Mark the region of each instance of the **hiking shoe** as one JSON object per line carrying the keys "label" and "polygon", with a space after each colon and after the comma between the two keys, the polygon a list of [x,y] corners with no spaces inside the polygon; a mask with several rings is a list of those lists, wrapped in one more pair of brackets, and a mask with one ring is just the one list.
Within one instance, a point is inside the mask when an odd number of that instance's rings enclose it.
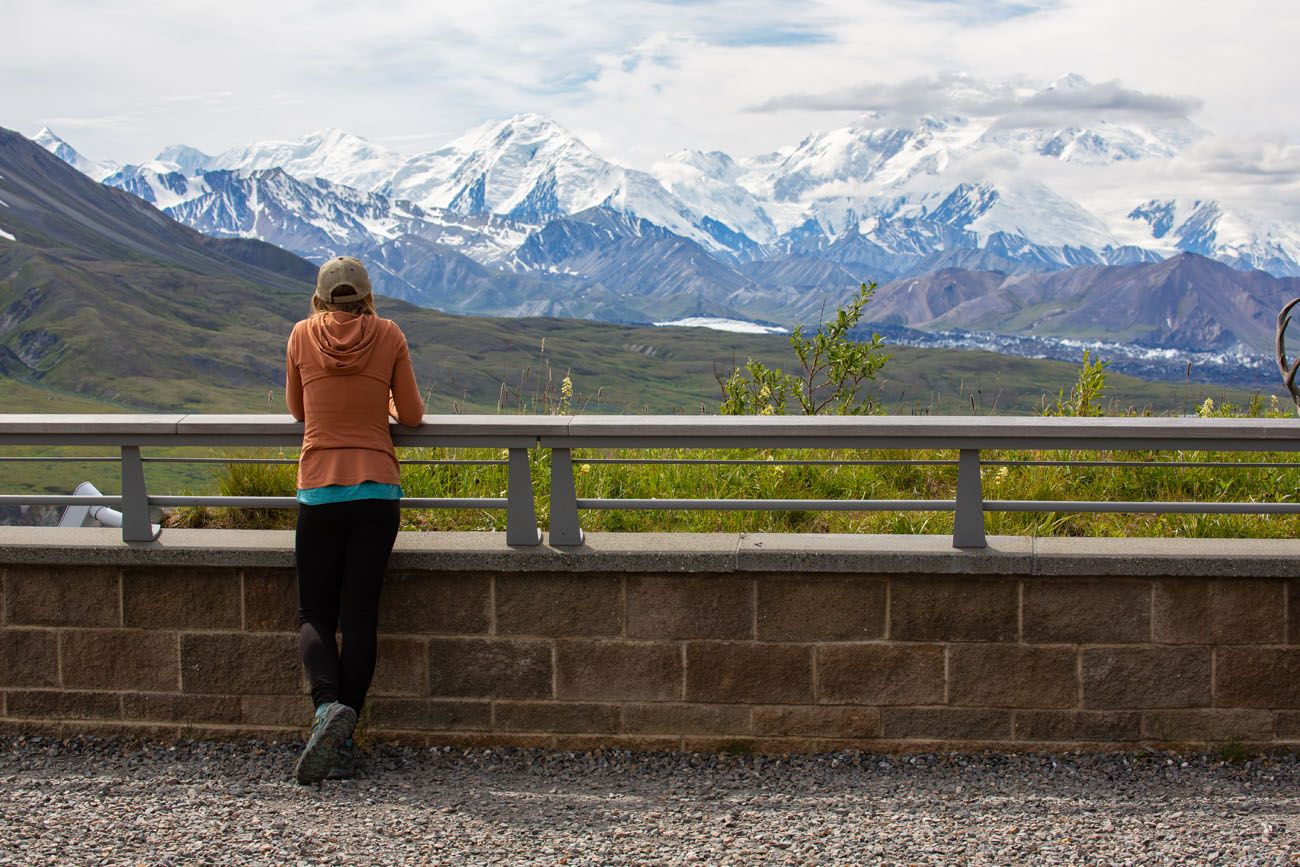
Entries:
{"label": "hiking shoe", "polygon": [[359,758],[352,737],[347,737],[339,747],[333,764],[326,776],[327,779],[336,780],[352,779],[359,769]]}
{"label": "hiking shoe", "polygon": [[329,702],[318,707],[309,737],[295,768],[297,782],[304,785],[320,781],[326,777],[335,762],[339,748],[350,736],[357,721],[356,713],[352,708],[337,702]]}

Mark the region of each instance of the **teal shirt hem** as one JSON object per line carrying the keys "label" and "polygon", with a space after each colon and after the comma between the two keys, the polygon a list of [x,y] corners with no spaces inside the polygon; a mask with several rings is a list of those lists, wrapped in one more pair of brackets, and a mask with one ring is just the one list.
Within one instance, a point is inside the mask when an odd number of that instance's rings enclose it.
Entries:
{"label": "teal shirt hem", "polygon": [[353,485],[333,485],[310,489],[297,489],[297,499],[299,503],[307,505],[319,505],[356,500],[371,499],[397,500],[402,498],[403,492],[400,485],[368,481]]}

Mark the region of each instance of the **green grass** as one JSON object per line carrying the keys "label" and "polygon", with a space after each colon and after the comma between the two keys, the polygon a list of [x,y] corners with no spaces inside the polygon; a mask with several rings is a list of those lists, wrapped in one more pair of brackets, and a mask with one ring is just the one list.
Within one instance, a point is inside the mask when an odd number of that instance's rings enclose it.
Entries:
{"label": "green grass", "polygon": [[[581,498],[946,499],[955,497],[956,466],[809,466],[781,461],[921,458],[917,453],[898,451],[725,450],[642,450],[618,453],[604,450],[574,450],[576,488]],[[985,466],[982,473],[986,500],[1239,501],[1293,502],[1300,478],[1300,456],[1256,454],[1002,451],[981,453],[984,461],[1069,460],[1286,462],[1286,468]],[[943,512],[606,511],[583,511],[581,525],[591,531],[642,532],[774,532],[951,534],[952,514]],[[1294,538],[1300,531],[1300,516],[1048,513],[987,513],[986,524],[989,534],[1067,536]],[[404,466],[402,481],[410,497],[504,497],[507,475],[504,466]],[[294,489],[293,465],[232,465],[221,479],[221,493],[292,496]],[[503,510],[406,510],[404,530],[505,530]],[[178,526],[292,526],[293,510],[259,515],[246,510],[195,509],[177,515]],[[545,529],[549,507],[549,452],[532,452],[532,473],[539,518]],[[666,459],[764,460],[765,465],[585,463],[587,459],[617,456]],[[501,459],[502,452],[490,450],[402,449],[401,457],[409,459]],[[955,460],[956,452],[928,452],[926,458]]]}

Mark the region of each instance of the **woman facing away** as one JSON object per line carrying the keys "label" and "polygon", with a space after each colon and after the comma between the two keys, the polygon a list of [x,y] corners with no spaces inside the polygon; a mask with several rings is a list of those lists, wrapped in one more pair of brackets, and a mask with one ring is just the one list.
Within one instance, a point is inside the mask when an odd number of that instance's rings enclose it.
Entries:
{"label": "woman facing away", "polygon": [[[351,776],[356,769],[352,738],[375,668],[378,604],[385,572],[399,526],[400,476],[389,428],[390,415],[405,426],[418,426],[424,413],[404,335],[395,322],[377,317],[369,277],[360,260],[338,256],[320,267],[310,316],[295,325],[287,343],[286,400],[292,416],[305,423],[297,480],[299,506],[295,542],[299,605],[299,645],[316,709],[311,731],[294,773],[301,784]],[[343,642],[341,654],[335,636],[341,625]]]}

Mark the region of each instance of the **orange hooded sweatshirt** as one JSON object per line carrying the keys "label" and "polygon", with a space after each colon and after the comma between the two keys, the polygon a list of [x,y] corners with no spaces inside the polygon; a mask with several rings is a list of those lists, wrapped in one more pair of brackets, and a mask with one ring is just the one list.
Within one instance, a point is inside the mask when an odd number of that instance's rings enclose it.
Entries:
{"label": "orange hooded sweatshirt", "polygon": [[406,427],[419,426],[424,412],[404,335],[393,321],[368,315],[328,312],[296,323],[287,343],[286,400],[291,415],[306,423],[296,484],[300,490],[335,485],[352,485],[367,481],[399,485],[399,469],[387,422],[390,415]]}

